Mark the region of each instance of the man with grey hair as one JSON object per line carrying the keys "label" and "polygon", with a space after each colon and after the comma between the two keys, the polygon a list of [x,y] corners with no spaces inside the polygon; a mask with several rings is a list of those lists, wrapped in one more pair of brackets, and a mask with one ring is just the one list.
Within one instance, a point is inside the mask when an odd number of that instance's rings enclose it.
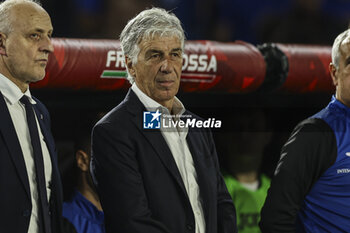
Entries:
{"label": "man with grey hair", "polygon": [[54,142],[50,129],[50,118],[47,110],[41,102],[32,96],[29,89],[29,84],[44,79],[49,54],[54,51],[51,39],[53,29],[49,15],[38,3],[30,0],[8,0],[0,3],[0,120],[0,205],[1,209],[0,216],[0,232],[23,233],[56,233],[61,232],[61,209],[62,201],[61,188]]}
{"label": "man with grey hair", "polygon": [[186,110],[176,95],[179,89],[185,36],[179,20],[175,15],[159,8],[154,8],[144,11],[128,22],[120,37],[126,65],[132,86],[123,102],[116,107],[97,123],[93,130],[92,143],[92,172],[105,214],[106,232],[139,233],[230,233],[237,232],[236,228],[235,209],[219,170],[218,160],[211,133],[205,129],[172,128],[168,131],[161,127],[153,130],[143,128],[144,115],[152,113],[152,121],[164,116],[175,116],[170,120],[177,123],[182,115],[194,115]]}
{"label": "man with grey hair", "polygon": [[332,63],[328,66],[334,84],[336,88],[336,92],[328,106],[313,116],[299,123],[282,149],[281,157],[276,169],[266,201],[262,210],[260,226],[262,231],[267,233],[300,232],[350,232],[350,128],[350,30],[348,29],[336,38],[332,50]]}

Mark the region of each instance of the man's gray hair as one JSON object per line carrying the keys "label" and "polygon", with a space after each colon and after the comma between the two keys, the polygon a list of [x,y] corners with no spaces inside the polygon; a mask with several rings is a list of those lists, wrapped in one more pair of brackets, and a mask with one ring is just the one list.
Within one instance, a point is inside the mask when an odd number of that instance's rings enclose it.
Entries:
{"label": "man's gray hair", "polygon": [[[139,44],[143,39],[151,39],[157,36],[163,37],[168,36],[174,36],[178,37],[181,42],[182,51],[184,51],[185,35],[179,19],[172,13],[160,8],[152,8],[143,11],[135,17],[129,21],[123,30],[120,36],[120,40],[121,46],[124,56],[126,56],[131,60],[133,64],[137,64],[137,58],[140,51]],[[134,78],[130,75],[126,64],[126,68],[128,72],[128,79],[132,85]]]}
{"label": "man's gray hair", "polygon": [[25,3],[34,3],[40,6],[41,6],[41,3],[39,1],[35,0],[6,0],[0,3],[0,32],[7,34],[11,32],[12,32],[13,28],[12,27],[12,22],[10,19],[10,11],[12,7],[18,4]]}
{"label": "man's gray hair", "polygon": [[347,30],[338,35],[334,41],[332,48],[332,62],[333,64],[336,68],[337,70],[339,67],[339,60],[341,53],[341,52],[340,48],[343,41],[349,36],[348,34],[350,33],[350,29],[347,29]]}

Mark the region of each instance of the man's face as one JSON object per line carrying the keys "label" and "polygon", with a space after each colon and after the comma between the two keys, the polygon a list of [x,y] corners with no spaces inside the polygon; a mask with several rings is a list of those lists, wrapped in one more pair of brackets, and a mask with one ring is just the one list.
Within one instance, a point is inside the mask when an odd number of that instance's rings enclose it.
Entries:
{"label": "man's face", "polygon": [[335,70],[335,67],[331,65],[331,74],[333,81],[333,82],[336,87],[336,98],[341,102],[347,106],[350,107],[350,39],[349,34],[348,36],[342,43],[340,47],[339,68]]}
{"label": "man's face", "polygon": [[139,45],[140,51],[137,64],[132,64],[131,61],[127,61],[128,65],[129,71],[134,78],[137,85],[144,93],[157,102],[164,106],[169,106],[169,102],[172,104],[174,97],[177,93],[179,88],[182,65],[182,49],[180,40],[174,36],[169,37],[156,37],[149,39],[142,40]]}
{"label": "man's face", "polygon": [[50,18],[46,11],[39,7],[33,4],[20,4],[12,8],[10,16],[10,20],[12,21],[12,31],[7,35],[1,32],[2,46],[1,51],[4,68],[2,68],[2,73],[11,80],[21,87],[26,87],[29,83],[38,81],[44,78],[45,74],[45,70],[48,60],[49,53],[53,52],[53,47],[51,43],[51,35],[53,30]]}

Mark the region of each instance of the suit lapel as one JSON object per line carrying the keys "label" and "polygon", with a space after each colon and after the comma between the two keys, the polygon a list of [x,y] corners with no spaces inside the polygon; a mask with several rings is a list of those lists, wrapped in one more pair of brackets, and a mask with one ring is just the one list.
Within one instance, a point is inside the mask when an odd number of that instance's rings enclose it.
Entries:
{"label": "suit lapel", "polygon": [[38,104],[34,105],[33,105],[40,127],[42,133],[44,138],[44,140],[48,149],[52,163],[53,164],[55,164],[56,157],[54,156],[55,154],[54,141],[50,133],[49,133],[45,123],[44,122],[43,114],[39,111],[36,105]]}
{"label": "suit lapel", "polygon": [[[48,128],[48,123],[47,125],[44,121],[46,120],[43,115],[38,109],[38,103],[35,105],[33,105],[40,127],[42,133],[44,138],[44,142],[45,142],[48,149],[51,161],[52,172],[51,179],[51,185],[48,187],[52,190],[51,194],[57,195],[61,195],[60,194],[58,190],[61,190],[60,184],[61,184],[59,173],[59,170],[57,164],[57,158],[56,156],[54,139],[51,133]],[[53,200],[52,197],[51,200]]]}
{"label": "suit lapel", "polygon": [[36,98],[35,100],[38,104],[33,105],[40,127],[42,133],[47,147],[50,155],[51,161],[52,170],[51,183],[49,187],[51,190],[51,196],[49,201],[50,207],[52,210],[52,214],[51,218],[52,222],[52,226],[58,233],[60,226],[58,221],[56,220],[59,219],[62,209],[62,189],[58,166],[56,153],[55,148],[55,142],[53,137],[49,128],[50,124],[48,122],[50,121],[44,117],[47,115],[43,115],[40,109],[41,105]]}
{"label": "suit lapel", "polygon": [[10,156],[16,168],[21,181],[24,186],[29,199],[30,198],[29,183],[28,179],[27,170],[25,164],[21,147],[14,127],[10,114],[3,96],[0,91],[0,114],[1,118],[0,125],[0,132],[3,136],[6,145],[10,153]]}
{"label": "suit lapel", "polygon": [[134,92],[130,89],[125,100],[127,102],[128,109],[133,115],[132,121],[137,127],[140,131],[143,136],[147,139],[157,153],[157,154],[164,165],[172,175],[183,191],[187,197],[187,193],[179,171],[176,164],[172,154],[163,136],[159,130],[143,130],[143,111],[146,111],[145,107],[142,104]]}

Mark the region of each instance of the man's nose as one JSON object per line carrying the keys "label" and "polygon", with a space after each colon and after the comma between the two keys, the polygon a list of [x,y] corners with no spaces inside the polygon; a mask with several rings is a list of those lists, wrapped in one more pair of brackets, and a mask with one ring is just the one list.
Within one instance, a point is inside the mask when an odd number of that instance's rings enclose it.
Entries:
{"label": "man's nose", "polygon": [[161,72],[166,73],[171,73],[172,71],[171,61],[170,63],[169,60],[170,59],[165,58],[162,62],[160,69]]}
{"label": "man's nose", "polygon": [[48,53],[52,53],[54,50],[53,44],[52,43],[51,38],[50,38],[47,36],[42,39],[42,43],[40,47],[40,50],[45,52]]}

